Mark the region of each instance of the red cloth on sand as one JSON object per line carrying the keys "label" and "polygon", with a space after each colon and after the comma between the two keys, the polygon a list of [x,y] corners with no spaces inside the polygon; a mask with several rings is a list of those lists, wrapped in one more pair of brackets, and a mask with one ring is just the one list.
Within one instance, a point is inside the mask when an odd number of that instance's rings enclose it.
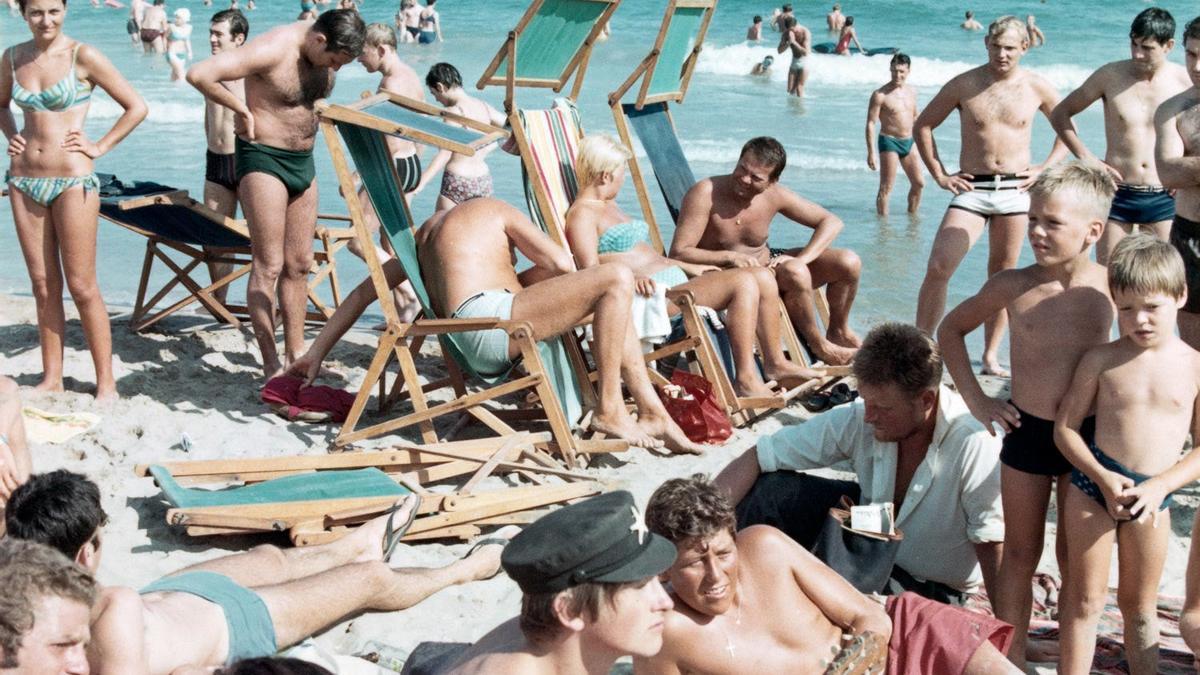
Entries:
{"label": "red cloth on sand", "polygon": [[995,618],[928,599],[911,592],[906,592],[901,595],[887,598],[886,610],[894,625],[890,641],[887,672],[891,675],[921,675],[931,673],[942,675],[961,675],[973,654],[987,640],[1005,655],[1015,633],[1012,626]]}
{"label": "red cloth on sand", "polygon": [[273,378],[266,384],[261,393],[261,400],[265,403],[276,405],[288,405],[287,413],[288,419],[294,419],[301,414],[307,412],[329,413],[331,422],[344,422],[355,399],[355,395],[347,391],[326,386],[304,386],[304,379],[286,375]]}

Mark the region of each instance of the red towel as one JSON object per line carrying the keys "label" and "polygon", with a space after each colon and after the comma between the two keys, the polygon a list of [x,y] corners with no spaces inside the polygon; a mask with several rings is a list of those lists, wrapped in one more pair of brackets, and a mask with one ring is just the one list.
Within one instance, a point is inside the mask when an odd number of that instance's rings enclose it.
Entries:
{"label": "red towel", "polygon": [[355,395],[347,391],[327,386],[304,386],[304,380],[294,376],[283,375],[271,379],[261,391],[261,400],[269,405],[286,406],[286,416],[290,419],[295,419],[305,413],[324,413],[329,415],[328,422],[344,422],[355,399]]}

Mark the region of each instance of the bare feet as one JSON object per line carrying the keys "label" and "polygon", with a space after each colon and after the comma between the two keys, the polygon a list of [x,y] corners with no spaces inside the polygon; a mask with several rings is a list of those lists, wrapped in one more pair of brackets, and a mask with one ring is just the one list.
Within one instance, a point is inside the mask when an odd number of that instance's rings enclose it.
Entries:
{"label": "bare feet", "polygon": [[815,354],[820,360],[829,365],[845,365],[850,363],[857,351],[857,347],[847,347],[839,345],[827,340],[823,340],[819,345],[813,345],[813,350]]}
{"label": "bare feet", "polygon": [[672,454],[704,454],[706,449],[704,445],[691,441],[677,424],[668,416],[642,416],[638,419],[638,424],[644,432],[660,440]]}
{"label": "bare feet", "polygon": [[748,378],[740,378],[734,382],[734,389],[738,397],[771,397],[777,395],[767,384],[762,382],[756,375]]}
{"label": "bare feet", "polygon": [[344,540],[356,553],[353,562],[365,562],[384,561],[385,535],[388,529],[387,525],[390,518],[394,528],[409,521],[412,512],[418,505],[418,496],[411,493],[396,503],[400,508],[393,512],[385,513],[361,525],[346,536]]}
{"label": "bare feet", "polygon": [[822,377],[822,373],[791,362],[785,362],[779,366],[772,368],[767,368],[767,376],[787,389],[791,389],[811,380]]}
{"label": "bare feet", "polygon": [[95,399],[98,404],[109,404],[119,399],[119,394],[116,387],[115,382],[111,380],[102,384],[98,385],[95,394]]}
{"label": "bare feet", "polygon": [[64,388],[63,381],[61,377],[54,378],[44,377],[40,383],[34,387],[34,391],[55,392],[63,392]]}
{"label": "bare feet", "polygon": [[593,415],[590,425],[590,429],[626,441],[632,446],[650,449],[662,447],[663,443],[647,432],[631,417],[626,413],[622,415],[604,416],[597,414]]}
{"label": "bare feet", "polygon": [[998,360],[989,359],[984,361],[983,366],[981,369],[980,374],[1006,378],[1012,376],[1008,370],[1001,366]]}
{"label": "bare feet", "polygon": [[856,349],[861,347],[862,343],[861,339],[851,328],[847,327],[844,329],[838,330],[830,329],[826,336],[829,341],[840,346]]}

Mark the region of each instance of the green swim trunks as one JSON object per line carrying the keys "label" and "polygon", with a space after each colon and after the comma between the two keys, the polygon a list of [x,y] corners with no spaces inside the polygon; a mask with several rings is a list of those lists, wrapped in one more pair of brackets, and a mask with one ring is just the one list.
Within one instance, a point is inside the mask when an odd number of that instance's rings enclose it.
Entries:
{"label": "green swim trunks", "polygon": [[248,173],[261,172],[275,177],[283,183],[290,198],[294,198],[306,191],[315,179],[315,164],[312,150],[302,151],[293,151],[245,141],[240,137],[235,137],[236,177],[240,180]]}
{"label": "green swim trunks", "polygon": [[239,585],[224,575],[203,571],[194,571],[160,579],[138,591],[142,595],[158,592],[175,592],[193,595],[213,603],[222,608],[227,625],[229,644],[226,666],[242,659],[274,655],[277,651],[275,630],[267,606],[261,598],[251,590]]}
{"label": "green swim trunks", "polygon": [[877,148],[880,153],[889,152],[896,152],[901,159],[906,157],[910,152],[914,142],[912,138],[899,138],[888,136],[880,133],[877,139]]}

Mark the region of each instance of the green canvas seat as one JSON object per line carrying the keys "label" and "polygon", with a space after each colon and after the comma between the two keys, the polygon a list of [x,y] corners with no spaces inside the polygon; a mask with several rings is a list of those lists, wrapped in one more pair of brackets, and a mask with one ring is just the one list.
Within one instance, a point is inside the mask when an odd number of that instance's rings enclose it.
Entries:
{"label": "green canvas seat", "polygon": [[411,493],[408,489],[400,485],[376,468],[340,471],[323,471],[286,476],[257,483],[214,490],[183,487],[178,483],[167,468],[160,465],[151,465],[149,471],[171,505],[181,509],[259,504],[268,504],[373,497],[393,497],[397,499]]}

